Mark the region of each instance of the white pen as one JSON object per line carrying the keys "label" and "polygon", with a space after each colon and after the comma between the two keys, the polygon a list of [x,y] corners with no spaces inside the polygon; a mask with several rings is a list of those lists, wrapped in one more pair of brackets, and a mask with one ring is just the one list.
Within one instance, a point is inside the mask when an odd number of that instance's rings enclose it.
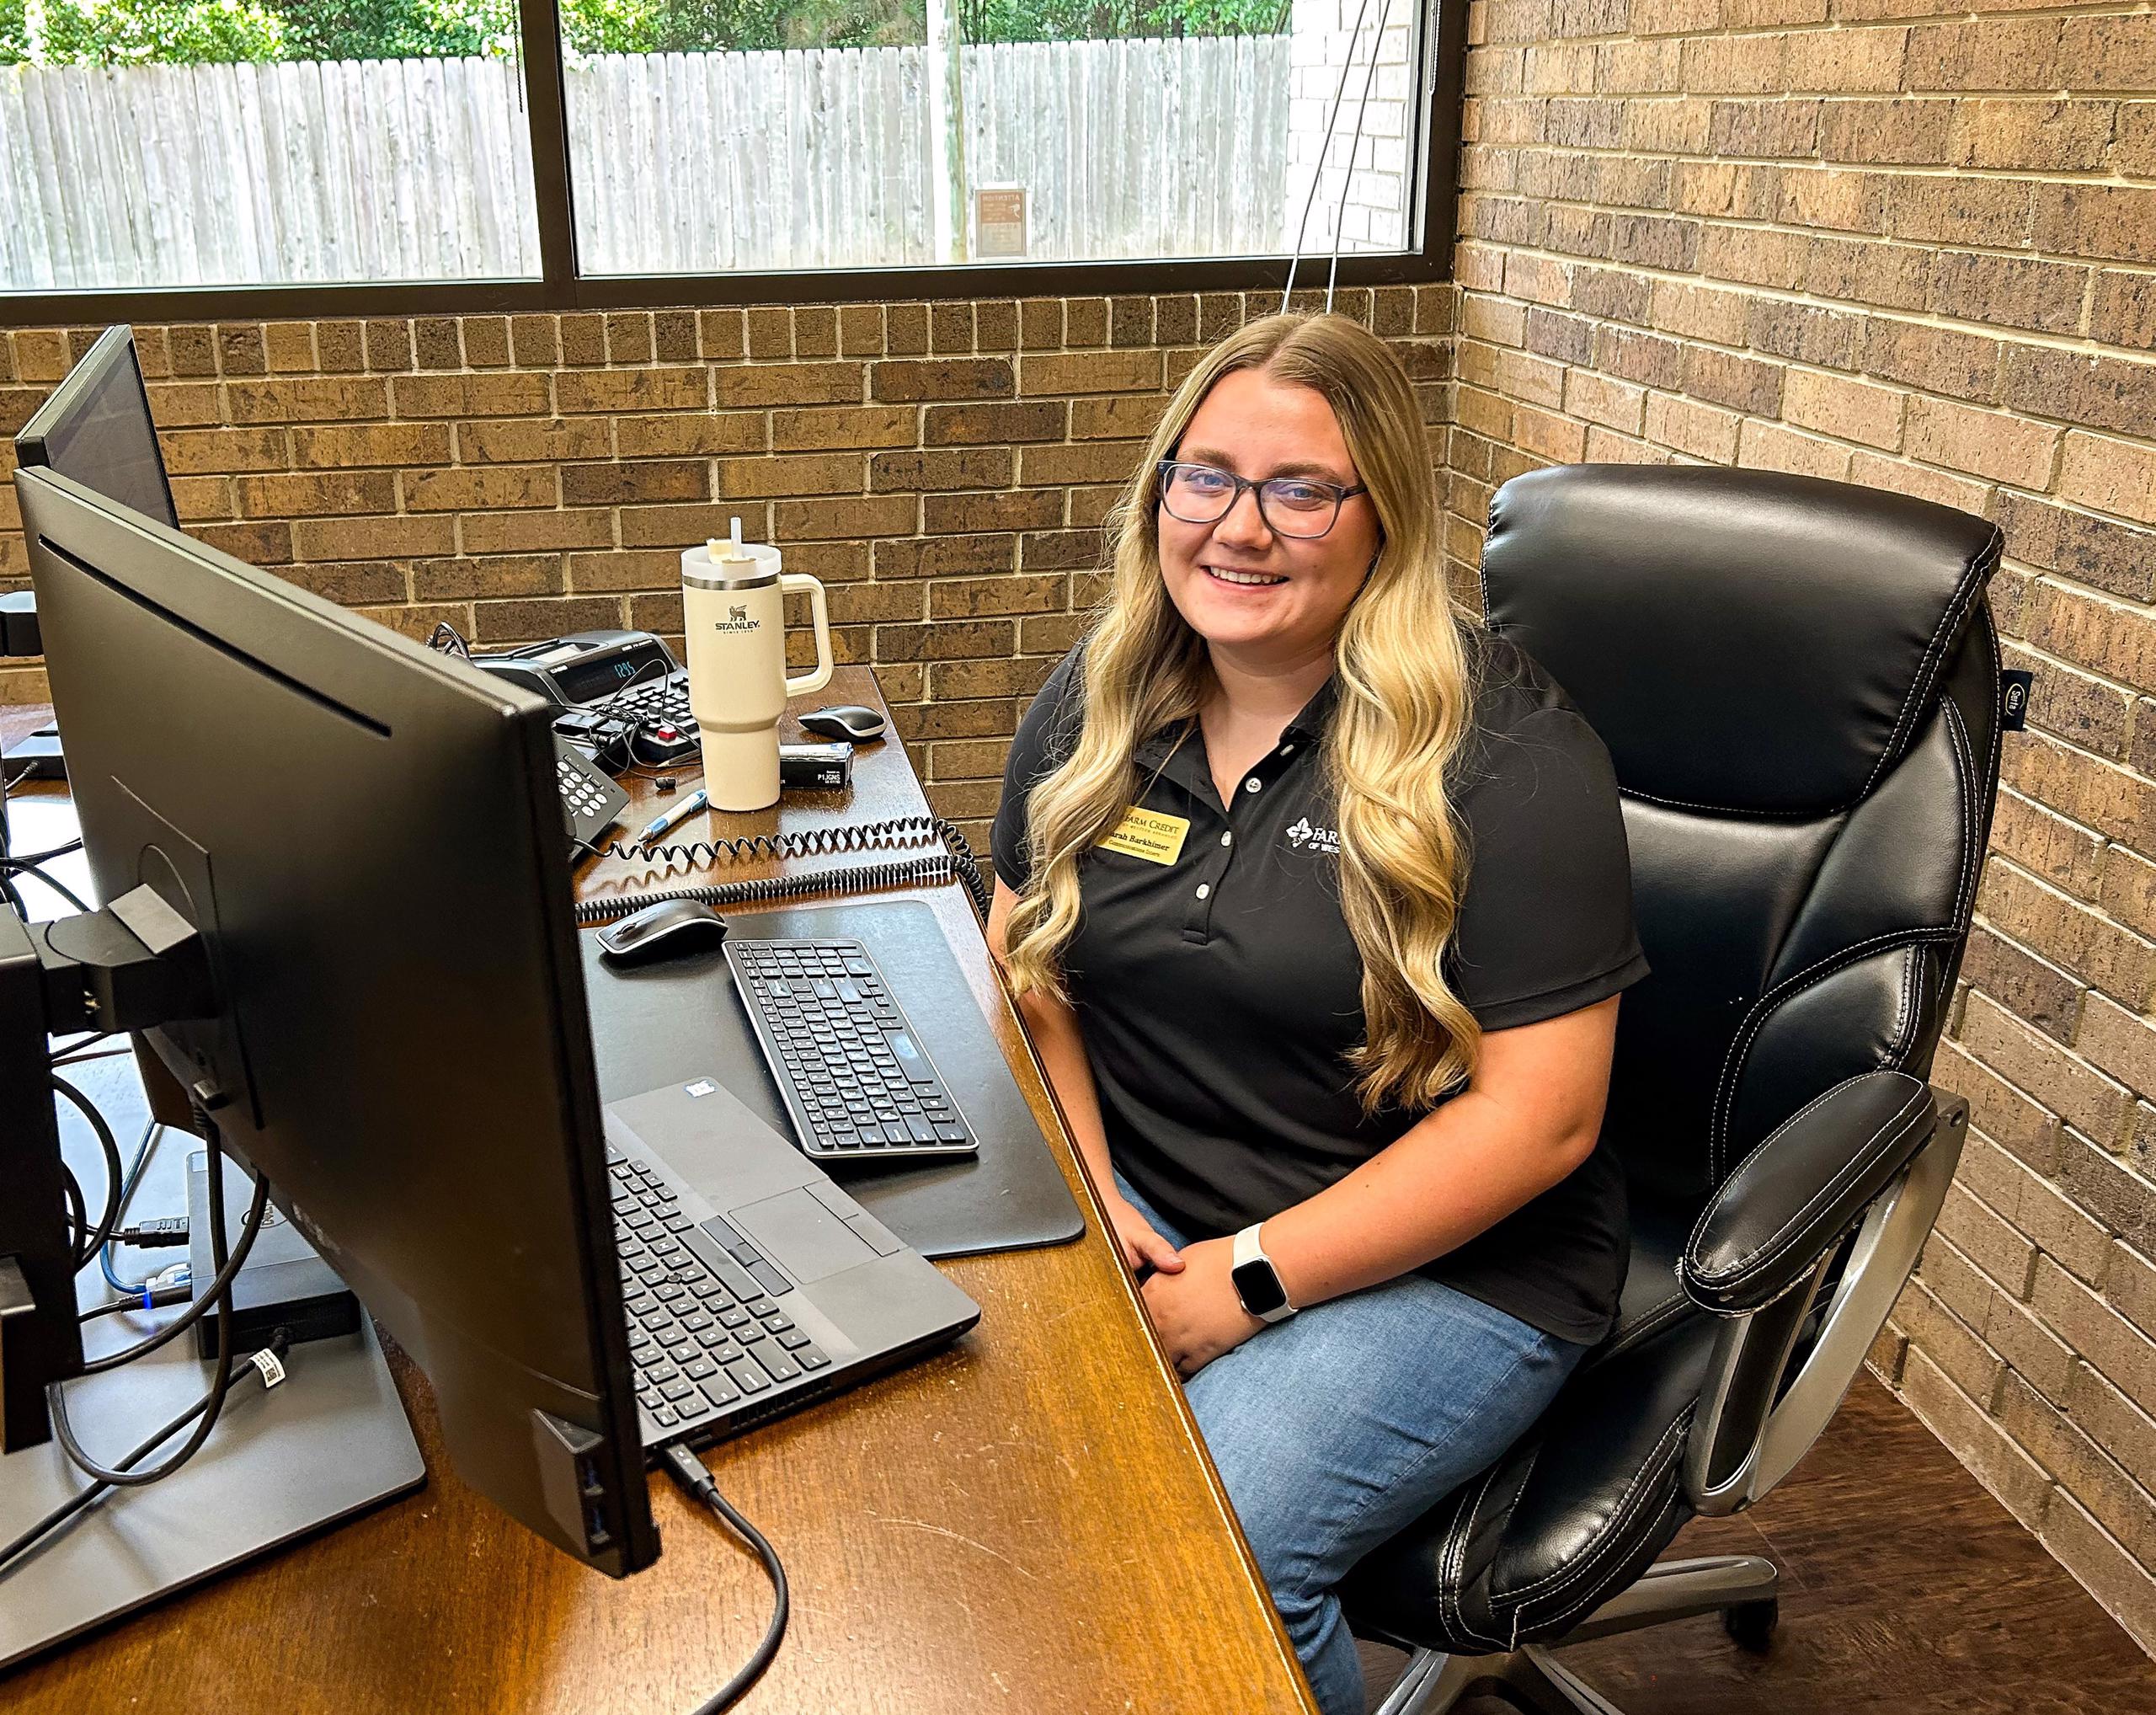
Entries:
{"label": "white pen", "polygon": [[640,831],[637,840],[647,843],[665,833],[685,818],[707,807],[708,801],[707,790],[699,788],[666,812],[654,820]]}

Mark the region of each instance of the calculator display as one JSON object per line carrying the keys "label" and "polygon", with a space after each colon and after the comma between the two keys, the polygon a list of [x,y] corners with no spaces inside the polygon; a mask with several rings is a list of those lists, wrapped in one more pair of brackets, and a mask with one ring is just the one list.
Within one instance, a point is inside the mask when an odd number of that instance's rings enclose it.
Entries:
{"label": "calculator display", "polygon": [[610,697],[628,683],[661,684],[673,666],[664,647],[655,638],[547,670],[563,699],[571,705],[595,703]]}

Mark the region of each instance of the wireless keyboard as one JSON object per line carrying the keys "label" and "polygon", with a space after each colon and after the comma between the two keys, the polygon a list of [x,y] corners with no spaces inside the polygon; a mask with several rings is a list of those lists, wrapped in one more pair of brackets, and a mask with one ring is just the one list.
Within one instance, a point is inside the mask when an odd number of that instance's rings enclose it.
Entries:
{"label": "wireless keyboard", "polygon": [[805,1155],[819,1162],[962,1157],[978,1154],[978,1143],[864,946],[852,939],[727,940],[724,949],[745,1010]]}

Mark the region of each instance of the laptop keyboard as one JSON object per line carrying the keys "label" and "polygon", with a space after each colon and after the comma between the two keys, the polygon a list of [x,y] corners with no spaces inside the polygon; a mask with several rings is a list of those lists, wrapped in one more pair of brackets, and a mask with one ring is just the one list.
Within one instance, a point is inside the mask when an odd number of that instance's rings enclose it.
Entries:
{"label": "laptop keyboard", "polygon": [[792,1286],[744,1237],[718,1216],[696,1224],[682,1210],[673,1190],[648,1167],[611,1148],[607,1151],[622,1286],[638,1402],[651,1420],[669,1435],[696,1428],[729,1406],[829,1365],[831,1360],[787,1317],[784,1301]]}
{"label": "laptop keyboard", "polygon": [[819,1162],[973,1156],[979,1147],[911,1027],[862,943],[849,939],[728,939],[724,947],[744,1008],[805,1155]]}

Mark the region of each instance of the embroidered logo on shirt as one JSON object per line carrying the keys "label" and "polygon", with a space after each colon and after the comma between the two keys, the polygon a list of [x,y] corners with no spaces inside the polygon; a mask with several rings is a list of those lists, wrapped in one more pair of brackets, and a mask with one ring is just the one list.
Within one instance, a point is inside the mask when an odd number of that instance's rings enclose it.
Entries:
{"label": "embroidered logo on shirt", "polygon": [[1286,831],[1286,838],[1292,847],[1299,851],[1306,847],[1331,855],[1337,855],[1340,849],[1340,836],[1337,829],[1315,825],[1304,817]]}
{"label": "embroidered logo on shirt", "polygon": [[1132,807],[1128,808],[1118,828],[1097,842],[1102,848],[1165,866],[1173,865],[1178,859],[1191,824],[1187,819]]}

